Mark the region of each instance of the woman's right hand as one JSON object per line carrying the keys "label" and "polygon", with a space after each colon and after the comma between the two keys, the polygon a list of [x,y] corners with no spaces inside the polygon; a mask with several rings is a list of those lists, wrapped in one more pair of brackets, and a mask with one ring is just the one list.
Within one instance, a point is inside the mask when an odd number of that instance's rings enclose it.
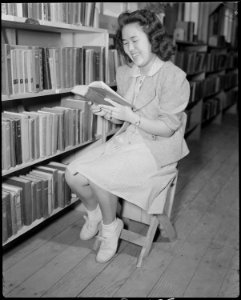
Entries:
{"label": "woman's right hand", "polygon": [[90,108],[93,114],[100,116],[102,116],[102,117],[106,115],[108,113],[100,107],[101,106],[95,104],[91,102],[88,102],[88,103],[90,106]]}

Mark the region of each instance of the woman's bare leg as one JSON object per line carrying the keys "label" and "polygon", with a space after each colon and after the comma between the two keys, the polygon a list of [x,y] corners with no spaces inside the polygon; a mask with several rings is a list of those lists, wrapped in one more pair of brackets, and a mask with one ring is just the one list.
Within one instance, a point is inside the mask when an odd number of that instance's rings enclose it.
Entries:
{"label": "woman's bare leg", "polygon": [[93,192],[91,187],[90,187],[88,179],[86,178],[82,175],[78,173],[76,175],[72,175],[72,173],[68,171],[68,168],[65,173],[66,182],[74,193],[76,193],[83,202],[84,206],[89,210],[94,210],[97,206],[98,203],[96,195]]}
{"label": "woman's bare leg", "polygon": [[116,216],[117,205],[118,197],[112,194],[101,188],[92,182],[90,180],[90,186],[96,199],[98,199],[98,202],[100,206],[100,208],[102,212],[103,222],[103,224],[109,224],[113,222],[115,220]]}

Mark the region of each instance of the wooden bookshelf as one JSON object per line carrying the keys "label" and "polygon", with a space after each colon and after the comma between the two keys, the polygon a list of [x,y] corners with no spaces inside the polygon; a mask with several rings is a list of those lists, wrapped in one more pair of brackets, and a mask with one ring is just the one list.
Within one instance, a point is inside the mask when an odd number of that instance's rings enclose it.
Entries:
{"label": "wooden bookshelf", "polygon": [[[236,88],[232,84],[232,80],[237,81],[235,54],[232,52],[228,52],[229,48],[227,47],[212,47],[206,44],[182,41],[176,41],[177,53],[174,60],[177,65],[187,73],[187,78],[194,86],[191,90],[190,101],[187,107],[188,118],[192,118],[187,122],[189,126],[186,131],[186,136],[190,139],[200,139],[201,135],[201,128],[204,124],[206,125],[211,122],[215,122],[217,124],[221,124],[222,118],[222,113],[225,108],[225,104],[230,105],[229,101],[225,99],[225,96],[221,93],[231,91]],[[195,66],[194,71],[192,65],[196,63],[197,55],[198,51],[204,53],[204,65],[199,68],[199,66]],[[191,94],[196,92],[195,87],[197,81],[201,84],[201,97],[196,101],[194,96]],[[205,113],[210,106],[210,120],[202,119],[205,117]],[[185,53],[185,60],[183,60],[184,54],[180,56],[180,52]],[[213,115],[213,110],[217,113]],[[231,58],[231,66],[229,61]]]}
{"label": "wooden bookshelf", "polygon": [[[68,24],[60,22],[53,22],[40,20],[33,24],[26,24],[26,18],[2,14],[2,28],[4,35],[4,43],[28,46],[51,47],[72,47],[95,46],[101,46],[105,48],[105,64],[104,68],[105,72],[105,82],[109,84],[108,54],[109,38],[109,32],[105,29],[97,28],[79,25]],[[10,111],[14,111],[15,107],[23,105],[24,109],[29,105],[32,111],[36,111],[43,106],[48,106],[46,100],[51,108],[58,100],[60,105],[61,96],[70,94],[72,87],[66,88],[43,90],[37,92],[6,95],[2,95],[2,111],[9,110],[5,108],[11,108]],[[25,173],[26,169],[32,169],[36,165],[44,165],[48,162],[53,160],[62,162],[63,159],[75,152],[82,151],[82,148],[86,150],[98,141],[104,142],[109,134],[114,134],[116,130],[111,130],[111,132],[106,133],[107,125],[105,119],[102,125],[102,134],[98,134],[95,138],[74,146],[68,146],[62,151],[58,150],[54,154],[20,164],[2,171],[3,180],[9,176],[17,176]],[[31,230],[37,226],[66,208],[57,207],[49,217],[34,220],[29,226],[24,225],[16,234],[11,236],[4,242],[4,246]],[[71,204],[75,203],[79,199],[72,199]],[[28,101],[32,98],[36,101]],[[32,108],[36,105],[36,109]]]}

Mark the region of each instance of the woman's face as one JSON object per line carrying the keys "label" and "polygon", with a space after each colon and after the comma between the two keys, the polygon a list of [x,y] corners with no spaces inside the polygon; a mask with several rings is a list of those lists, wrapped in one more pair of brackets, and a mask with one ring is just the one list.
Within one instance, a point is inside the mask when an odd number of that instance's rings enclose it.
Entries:
{"label": "woman's face", "polygon": [[144,67],[148,65],[148,64],[152,59],[154,55],[151,51],[151,43],[150,43],[146,34],[138,23],[132,23],[124,26],[122,30],[122,35],[123,47],[125,52],[135,64],[139,67]]}

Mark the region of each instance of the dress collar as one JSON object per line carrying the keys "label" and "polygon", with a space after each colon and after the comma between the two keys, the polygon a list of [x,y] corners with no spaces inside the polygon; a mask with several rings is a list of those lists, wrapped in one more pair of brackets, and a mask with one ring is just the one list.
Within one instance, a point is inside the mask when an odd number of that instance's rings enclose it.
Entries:
{"label": "dress collar", "polygon": [[[160,58],[156,56],[156,57],[152,65],[152,66],[145,76],[152,76],[156,74],[160,69],[163,66],[164,62]],[[138,77],[144,75],[140,73],[140,68],[134,64],[133,65],[131,68],[131,77]]]}

